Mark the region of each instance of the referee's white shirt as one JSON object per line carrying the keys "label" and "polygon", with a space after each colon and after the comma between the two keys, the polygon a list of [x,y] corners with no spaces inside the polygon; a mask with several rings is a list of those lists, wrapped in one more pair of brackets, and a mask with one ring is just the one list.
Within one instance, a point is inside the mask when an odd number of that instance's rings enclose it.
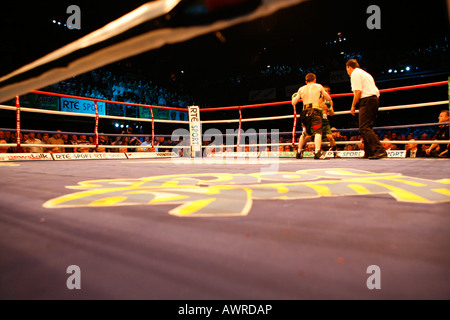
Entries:
{"label": "referee's white shirt", "polygon": [[380,94],[372,76],[368,73],[360,68],[355,68],[351,75],[351,83],[352,91],[361,90],[361,98],[364,98],[375,95],[379,97]]}

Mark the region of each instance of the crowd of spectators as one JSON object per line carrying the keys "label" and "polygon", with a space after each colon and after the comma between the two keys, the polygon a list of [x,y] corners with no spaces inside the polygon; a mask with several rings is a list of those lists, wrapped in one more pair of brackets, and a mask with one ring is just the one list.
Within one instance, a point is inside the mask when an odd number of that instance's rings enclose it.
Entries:
{"label": "crowd of spectators", "polygon": [[[440,69],[444,70],[449,68],[449,45],[447,37],[439,37],[431,40],[429,44],[420,46],[410,50],[403,50],[399,52],[394,48],[385,47],[380,49],[376,52],[360,50],[359,48],[354,48],[351,44],[343,43],[335,48],[331,48],[331,45],[326,45],[320,53],[315,55],[312,62],[304,61],[291,64],[272,64],[264,66],[256,73],[243,75],[239,74],[231,77],[228,81],[234,84],[231,89],[235,90],[240,87],[249,88],[253,85],[257,88],[264,88],[270,86],[283,86],[298,83],[299,79],[303,79],[306,74],[310,72],[314,73],[318,79],[323,79],[317,82],[326,83],[330,77],[330,72],[338,70],[345,70],[345,62],[351,58],[355,58],[363,64],[365,68],[369,68],[373,76],[378,80],[385,80],[394,79],[401,76],[415,75],[435,69]],[[392,57],[388,66],[384,57]],[[404,69],[409,66],[408,70]],[[388,69],[392,69],[390,73]]]}
{"label": "crowd of spectators", "polygon": [[[138,65],[128,69],[123,66],[101,68],[46,87],[41,90],[78,96],[133,103],[180,108],[186,108],[190,105],[197,105],[201,107],[227,106],[239,103],[248,103],[249,90],[253,90],[277,87],[277,100],[286,99],[284,87],[299,83],[308,72],[314,72],[322,84],[329,81],[331,73],[337,70],[344,70],[345,61],[350,58],[357,58],[365,67],[370,69],[376,80],[387,80],[402,76],[422,74],[428,70],[439,69],[448,69],[449,50],[447,37],[433,39],[430,43],[399,54],[392,48],[384,48],[378,54],[382,56],[393,56],[397,61],[391,61],[391,65],[387,66],[385,60],[373,55],[374,53],[356,49],[346,42],[335,48],[328,44],[311,61],[307,60],[293,63],[262,65],[253,71],[231,73],[218,80],[214,80],[208,76],[202,77],[198,75],[178,77],[172,82],[173,86],[169,86],[140,72]],[[108,115],[121,115],[134,117],[139,114],[136,110],[120,111],[115,105],[108,109]],[[189,88],[189,94],[184,94],[182,88]],[[408,65],[408,71],[403,70]]]}
{"label": "crowd of spectators", "polygon": [[193,103],[193,98],[168,89],[156,84],[151,81],[141,80],[133,80],[126,76],[113,74],[110,70],[97,69],[82,75],[54,84],[42,89],[44,91],[66,94],[76,96],[102,99],[104,100],[161,106],[168,106],[176,108],[186,108]]}
{"label": "crowd of spectators", "polygon": [[[74,153],[97,152],[175,152],[180,156],[188,156],[188,149],[180,147],[186,145],[182,143],[182,139],[173,142],[168,136],[156,136],[152,146],[150,135],[133,134],[132,130],[128,127],[121,135],[99,134],[99,142],[97,148],[93,135],[83,135],[69,134],[58,131],[52,134],[46,133],[20,132],[20,146],[14,146],[0,147],[0,153]],[[444,125],[422,128],[391,130],[377,130],[376,133],[386,150],[406,150],[408,157],[412,149],[416,157],[428,157],[433,145],[429,143],[420,143],[420,141],[428,141],[438,139],[438,134],[442,135],[441,140],[448,140],[448,111],[443,110],[438,118]],[[265,143],[254,138],[245,137],[239,147],[233,147],[221,145],[216,145],[214,141],[204,139],[203,144],[207,154],[218,152],[239,152],[282,151],[287,152],[295,150],[292,141],[292,135],[280,135],[279,140],[272,142],[269,137]],[[364,150],[363,141],[358,132],[341,132],[332,127],[332,133],[337,145],[337,151],[349,151]],[[0,144],[17,144],[17,137],[15,131],[0,131]],[[448,144],[441,146],[441,150],[435,156],[448,149]],[[310,147],[314,150],[314,144],[309,143],[306,150]],[[327,137],[322,140],[327,143]],[[28,146],[34,144],[38,146]]]}

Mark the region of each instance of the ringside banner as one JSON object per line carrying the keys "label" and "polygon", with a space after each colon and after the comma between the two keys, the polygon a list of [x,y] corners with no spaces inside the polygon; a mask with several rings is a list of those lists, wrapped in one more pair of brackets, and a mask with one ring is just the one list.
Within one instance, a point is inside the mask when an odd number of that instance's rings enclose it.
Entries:
{"label": "ringside banner", "polygon": [[49,153],[2,153],[4,154],[0,154],[0,161],[18,161],[37,160],[53,160],[52,155]]}
{"label": "ringside banner", "polygon": [[[87,114],[91,114],[95,115],[95,106],[94,101],[78,99],[65,98],[61,98],[61,103],[60,105],[61,111],[68,112],[74,112]],[[99,115],[106,115],[106,108],[104,102],[97,102],[98,111]]]}
{"label": "ringside banner", "polygon": [[197,106],[190,106],[189,109],[189,124],[190,140],[192,151],[193,153],[202,151],[202,138],[201,136],[202,134],[200,118],[200,108]]}
{"label": "ringside banner", "polygon": [[137,152],[135,153],[126,153],[126,157],[129,159],[148,159],[174,157],[178,157],[177,153],[171,152]]}
{"label": "ringside banner", "polygon": [[109,159],[127,159],[126,155],[123,153],[54,153],[56,154],[52,154],[54,160],[58,161],[61,160],[88,160]]}

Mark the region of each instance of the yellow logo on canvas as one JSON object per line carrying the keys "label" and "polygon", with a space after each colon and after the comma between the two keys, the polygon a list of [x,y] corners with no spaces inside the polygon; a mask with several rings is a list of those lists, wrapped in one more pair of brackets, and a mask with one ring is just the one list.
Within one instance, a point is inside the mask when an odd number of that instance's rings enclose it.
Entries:
{"label": "yellow logo on canvas", "polygon": [[247,215],[251,209],[253,201],[262,200],[291,200],[310,199],[322,197],[351,196],[385,194],[390,195],[398,201],[420,203],[441,203],[450,201],[450,179],[430,180],[406,176],[396,173],[376,173],[352,169],[312,169],[293,172],[262,172],[246,174],[218,173],[168,175],[130,179],[113,179],[85,181],[68,188],[82,191],[62,196],[48,201],[43,206],[47,208],[90,207],[148,205],[174,205],[169,214],[180,216],[195,217],[204,216],[238,216]]}

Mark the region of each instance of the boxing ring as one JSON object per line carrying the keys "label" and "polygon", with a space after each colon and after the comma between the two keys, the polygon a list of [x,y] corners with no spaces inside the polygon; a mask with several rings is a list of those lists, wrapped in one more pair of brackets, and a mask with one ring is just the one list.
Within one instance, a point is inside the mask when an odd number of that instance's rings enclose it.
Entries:
{"label": "boxing ring", "polygon": [[[1,253],[1,299],[140,299],[163,300],[282,300],[349,299],[450,299],[449,267],[450,221],[449,213],[450,190],[449,160],[437,158],[405,158],[404,154],[391,153],[386,160],[359,160],[360,153],[341,151],[342,158],[319,161],[310,158],[296,159],[293,151],[280,151],[279,147],[291,146],[298,138],[297,113],[289,101],[249,106],[200,109],[201,124],[205,140],[200,153],[193,152],[189,140],[189,120],[140,119],[149,129],[147,133],[132,136],[151,136],[152,148],[157,148],[156,137],[184,138],[182,143],[165,147],[164,152],[117,152],[118,145],[99,145],[100,135],[122,135],[117,133],[98,133],[101,120],[137,120],[98,114],[98,102],[115,103],[150,109],[150,113],[159,108],[178,109],[68,96],[94,101],[96,112],[84,116],[92,119],[94,132],[83,133],[93,137],[94,144],[84,145],[91,153],[2,154],[0,165],[2,180],[0,207]],[[16,127],[0,129],[26,133],[33,131],[20,126],[27,112],[71,117],[72,113],[21,107],[19,96],[15,106],[0,106],[16,115]],[[380,111],[415,108],[435,111],[448,108],[448,99],[401,106],[380,107]],[[68,289],[69,266],[79,266],[82,288]],[[279,114],[269,117],[245,118],[244,113],[253,107],[267,116],[275,106]],[[420,90],[424,87],[438,87],[446,89],[447,81],[382,91]],[[260,129],[273,120],[288,122],[293,130]],[[379,267],[379,288],[370,288],[371,266]],[[421,123],[405,127],[432,127],[443,123]],[[26,144],[18,140],[7,146],[26,148]],[[35,94],[68,97],[62,94],[34,91]],[[179,128],[176,134],[163,131],[171,125]],[[234,118],[223,118],[223,111],[239,115]],[[336,141],[340,147],[359,141]],[[337,111],[331,122],[339,116],[345,116],[348,111]],[[350,94],[333,94],[335,102]],[[336,129],[343,132],[358,131],[352,127]],[[100,146],[112,152],[98,152]],[[216,118],[208,115],[222,111]],[[401,144],[408,141],[399,140],[391,142]],[[434,143],[431,139],[419,143]]]}

